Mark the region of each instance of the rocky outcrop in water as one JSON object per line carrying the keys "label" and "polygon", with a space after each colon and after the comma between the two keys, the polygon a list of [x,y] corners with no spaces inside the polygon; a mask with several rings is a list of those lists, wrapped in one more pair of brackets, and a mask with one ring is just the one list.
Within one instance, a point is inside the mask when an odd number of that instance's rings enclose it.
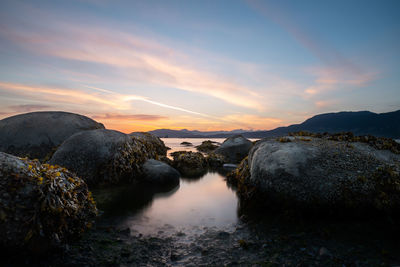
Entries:
{"label": "rocky outcrop in water", "polygon": [[3,249],[18,250],[23,254],[26,249],[34,253],[42,253],[51,248],[59,246],[70,239],[80,235],[85,229],[91,226],[93,220],[97,213],[96,205],[84,181],[62,167],[45,164],[41,164],[37,161],[23,159],[4,153],[0,151],[0,245]]}
{"label": "rocky outcrop in water", "polygon": [[103,125],[87,117],[71,113],[50,111],[52,112],[33,112],[14,116],[0,120],[0,151],[23,157],[35,158],[46,161],[58,146],[69,137],[76,133],[83,131],[97,129],[104,129]]}
{"label": "rocky outcrop in water", "polygon": [[206,156],[206,160],[208,164],[208,166],[212,169],[213,169],[221,167],[227,162],[224,156],[223,156],[219,154],[211,153],[210,153]]}
{"label": "rocky outcrop in water", "polygon": [[144,180],[149,183],[153,185],[159,186],[178,185],[179,181],[180,173],[175,169],[163,162],[154,159],[150,159],[145,162],[143,166],[144,176]]}
{"label": "rocky outcrop in water", "polygon": [[51,164],[57,164],[75,172],[90,185],[107,184],[115,184],[123,182],[131,182],[139,178],[142,174],[141,166],[147,159],[156,157],[155,150],[148,150],[149,146],[144,144],[140,139],[127,135],[117,131],[101,129],[99,130],[85,131],[76,134],[67,139],[57,150],[52,157],[50,161]]}
{"label": "rocky outcrop in water", "polygon": [[193,146],[193,144],[189,142],[183,141],[185,142],[181,142],[180,145],[185,146],[189,146],[187,147]]}
{"label": "rocky outcrop in water", "polygon": [[220,146],[216,144],[218,143],[210,140],[205,140],[207,141],[203,141],[201,145],[196,146],[196,149],[201,152],[209,153],[213,151],[219,147]]}
{"label": "rocky outcrop in water", "polygon": [[157,155],[162,156],[166,156],[168,148],[167,148],[162,140],[158,137],[150,133],[144,132],[134,132],[129,135],[133,137],[134,137],[141,141],[146,147],[147,151],[154,151]]}
{"label": "rocky outcrop in water", "polygon": [[272,139],[260,141],[253,147],[248,156],[233,173],[229,176],[229,180],[234,181],[238,186],[238,192],[244,204],[265,206],[270,208],[289,209],[316,212],[320,214],[326,213],[339,214],[365,214],[375,211],[393,215],[400,210],[400,155],[387,150],[378,150],[367,144],[356,142],[335,141],[322,138],[308,137],[291,137]]}
{"label": "rocky outcrop in water", "polygon": [[178,170],[183,176],[188,177],[197,177],[202,175],[206,173],[207,169],[207,162],[204,156],[199,152],[182,151],[172,152],[173,161],[172,166]]}
{"label": "rocky outcrop in water", "polygon": [[234,163],[239,163],[244,158],[248,155],[248,153],[253,145],[253,143],[249,140],[240,135],[237,135],[230,137],[225,140],[220,147],[215,150],[214,153],[223,155],[226,158],[227,162]]}

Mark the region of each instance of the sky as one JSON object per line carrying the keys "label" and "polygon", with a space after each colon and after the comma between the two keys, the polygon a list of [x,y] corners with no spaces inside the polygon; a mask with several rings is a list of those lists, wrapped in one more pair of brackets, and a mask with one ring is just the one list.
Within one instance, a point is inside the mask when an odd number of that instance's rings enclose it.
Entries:
{"label": "sky", "polygon": [[0,119],[25,112],[56,110],[82,114],[105,124],[107,128],[129,133],[135,131],[147,131],[162,128],[200,130],[231,130],[235,129],[266,130],[301,122],[313,115],[330,112],[367,110],[378,113],[400,110],[400,1],[340,0],[269,1],[253,0],[152,1],[70,0],[33,1],[1,0],[0,5]]}

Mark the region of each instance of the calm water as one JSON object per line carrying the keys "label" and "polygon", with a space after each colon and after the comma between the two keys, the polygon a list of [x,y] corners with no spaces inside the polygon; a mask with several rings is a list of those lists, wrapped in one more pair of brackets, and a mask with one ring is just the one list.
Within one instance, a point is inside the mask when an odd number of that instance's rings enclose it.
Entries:
{"label": "calm water", "polygon": [[[107,193],[97,192],[98,198],[109,198],[113,200],[104,205],[99,208],[105,211],[105,216],[115,217],[119,217],[119,226],[122,228],[130,227],[132,233],[149,234],[165,234],[180,231],[188,235],[200,233],[205,229],[214,228],[229,231],[233,229],[238,220],[237,215],[237,207],[238,201],[234,191],[228,187],[222,175],[216,172],[209,172],[203,176],[197,179],[189,179],[181,176],[180,185],[166,192],[154,194],[150,188],[117,188],[112,191],[106,188]],[[167,146],[171,148],[168,153],[181,150],[192,151],[196,151],[195,146],[201,144],[201,142],[208,139],[189,139],[165,138],[163,140]],[[192,143],[194,146],[190,147],[179,145],[184,141]],[[226,139],[211,139],[211,140],[221,143]]]}

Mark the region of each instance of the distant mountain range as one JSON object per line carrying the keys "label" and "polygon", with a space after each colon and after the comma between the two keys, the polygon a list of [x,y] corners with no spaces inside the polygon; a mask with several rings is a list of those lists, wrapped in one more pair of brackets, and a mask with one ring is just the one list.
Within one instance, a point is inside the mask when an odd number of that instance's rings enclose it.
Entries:
{"label": "distant mountain range", "polygon": [[159,137],[166,138],[226,138],[236,134],[240,134],[248,138],[258,138],[271,137],[285,135],[291,132],[304,131],[315,132],[327,132],[331,133],[340,132],[352,132],[356,135],[372,135],[400,139],[400,110],[396,110],[398,111],[377,114],[369,111],[349,112],[328,113],[316,115],[300,124],[295,124],[285,127],[280,127],[272,130],[258,131],[235,130],[233,131],[212,131],[204,132],[198,131],[180,130],[160,129],[149,132]]}

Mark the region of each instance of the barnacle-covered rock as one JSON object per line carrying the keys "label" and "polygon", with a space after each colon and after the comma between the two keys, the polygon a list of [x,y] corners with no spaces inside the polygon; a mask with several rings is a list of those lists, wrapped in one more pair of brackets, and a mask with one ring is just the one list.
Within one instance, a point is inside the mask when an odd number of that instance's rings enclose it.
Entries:
{"label": "barnacle-covered rock", "polygon": [[172,152],[171,155],[173,158],[173,162],[172,166],[178,170],[183,176],[188,177],[197,177],[203,175],[207,170],[207,162],[204,156],[200,152],[182,151]]}
{"label": "barnacle-covered rock", "polygon": [[99,130],[86,131],[75,134],[66,140],[56,151],[49,162],[52,164],[57,164],[77,173],[77,175],[86,181],[89,185],[110,184],[115,184],[123,182],[131,182],[140,178],[142,174],[142,165],[147,159],[156,157],[155,151],[149,151],[147,146],[139,139],[114,130],[99,129]]}
{"label": "barnacle-covered rock", "polygon": [[166,156],[168,148],[167,148],[162,140],[158,137],[150,133],[146,132],[134,132],[129,135],[136,138],[143,142],[147,149],[147,151],[154,151],[157,155],[162,156]]}
{"label": "barnacle-covered rock", "polygon": [[306,142],[297,137],[290,142],[283,142],[273,139],[268,139],[258,142],[250,151],[247,161],[242,163],[239,168],[229,175],[229,180],[238,184],[238,192],[243,203],[254,203],[254,198],[262,205],[274,208],[305,210],[318,213],[349,214],[369,214],[369,212],[381,212],[393,215],[400,211],[400,156],[387,150],[378,150],[364,143],[354,142],[332,141],[320,138],[309,137]]}
{"label": "barnacle-covered rock", "polygon": [[87,117],[71,113],[50,111],[52,112],[35,112],[17,115],[0,120],[0,151],[18,156],[32,158],[36,158],[43,161],[47,161],[58,145],[59,146],[65,140],[72,135],[81,131],[97,129],[104,129],[103,125]]}
{"label": "barnacle-covered rock", "polygon": [[251,141],[240,135],[236,135],[226,139],[222,144],[222,145],[215,150],[214,153],[223,155],[229,163],[240,163],[242,159],[246,157],[253,144]]}
{"label": "barnacle-covered rock", "polygon": [[56,247],[84,232],[91,224],[97,213],[96,205],[85,182],[64,168],[40,163],[36,159],[35,161],[19,158],[0,151],[0,246],[12,250],[26,248],[32,252],[41,253],[52,247]]}
{"label": "barnacle-covered rock", "polygon": [[213,151],[219,147],[220,146],[216,144],[218,143],[210,140],[205,140],[207,141],[203,141],[202,144],[201,144],[197,146],[196,147],[197,150],[203,152],[208,153]]}

